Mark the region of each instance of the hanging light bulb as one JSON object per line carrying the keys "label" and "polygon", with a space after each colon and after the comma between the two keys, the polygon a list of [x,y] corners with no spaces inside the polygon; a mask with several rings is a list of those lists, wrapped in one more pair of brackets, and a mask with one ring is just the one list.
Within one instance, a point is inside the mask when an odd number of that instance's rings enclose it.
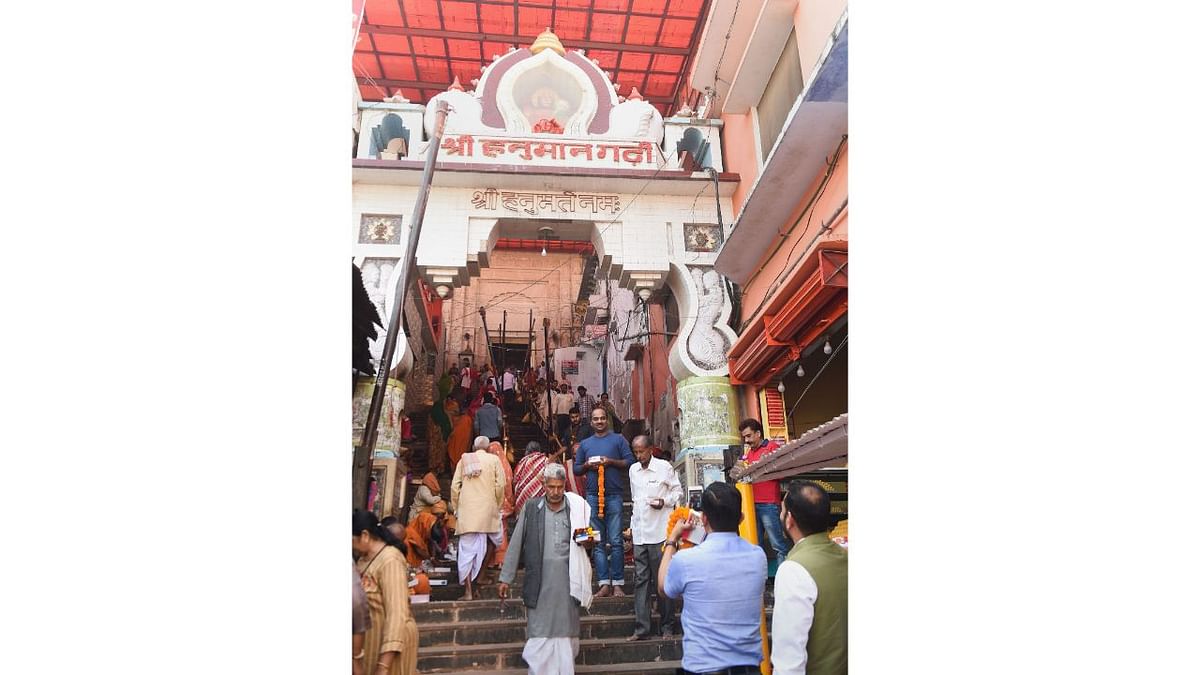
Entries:
{"label": "hanging light bulb", "polygon": [[781,395],[784,394],[785,390],[785,386],[782,380],[781,380],[777,386],[777,389]]}
{"label": "hanging light bulb", "polygon": [[544,257],[547,256],[547,252],[545,244],[543,244],[540,255]]}
{"label": "hanging light bulb", "polygon": [[833,350],[829,338],[827,337],[826,341],[823,348],[824,353],[827,355],[831,354]]}
{"label": "hanging light bulb", "polygon": [[803,377],[805,373],[805,372],[802,365],[798,363],[798,366],[796,372],[796,376],[799,377]]}

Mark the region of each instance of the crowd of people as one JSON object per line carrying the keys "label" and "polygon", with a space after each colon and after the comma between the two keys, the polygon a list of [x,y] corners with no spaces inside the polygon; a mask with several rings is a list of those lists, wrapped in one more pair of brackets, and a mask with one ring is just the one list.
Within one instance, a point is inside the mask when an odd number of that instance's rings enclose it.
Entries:
{"label": "crowd of people", "polygon": [[[356,555],[355,672],[389,675],[415,672],[417,632],[409,607],[408,570],[442,560],[454,560],[465,600],[476,599],[490,569],[498,572],[498,597],[508,598],[519,567],[526,571],[519,595],[528,612],[527,640],[522,654],[532,674],[572,673],[579,646],[579,614],[597,598],[625,596],[626,538],[632,543],[634,627],[630,642],[653,637],[652,610],[657,610],[660,636],[683,635],[682,673],[757,673],[764,657],[761,632],[763,594],[768,574],[767,552],[737,535],[743,515],[742,492],[722,481],[708,485],[699,498],[698,515],[672,516],[685,503],[683,487],[671,465],[645,434],[628,441],[606,393],[596,400],[583,388],[560,382],[552,395],[544,372],[506,369],[497,376],[486,364],[478,372],[467,362],[442,379],[429,435],[445,438],[445,456],[433,461],[415,493],[404,524],[366,512],[354,513],[354,551]],[[796,480],[782,489],[778,481],[757,481],[750,490],[759,538],[777,560],[771,637],[771,664],[778,675],[847,673],[847,553],[829,538],[830,498],[818,483]],[[544,409],[543,419],[554,423],[549,447],[531,441],[514,467],[503,447],[505,417],[521,400]],[[756,419],[739,424],[748,461],[775,449]],[[449,496],[443,495],[436,473],[453,470]],[[622,506],[633,504],[629,531],[621,530]]]}

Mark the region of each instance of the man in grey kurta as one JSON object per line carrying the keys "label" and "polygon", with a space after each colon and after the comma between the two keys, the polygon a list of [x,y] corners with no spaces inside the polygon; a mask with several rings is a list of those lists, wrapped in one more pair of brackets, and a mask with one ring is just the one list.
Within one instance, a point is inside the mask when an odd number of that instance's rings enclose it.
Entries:
{"label": "man in grey kurta", "polygon": [[578,652],[579,622],[579,603],[570,593],[569,558],[573,544],[569,505],[565,497],[565,467],[551,463],[542,473],[547,495],[529,500],[522,510],[511,538],[500,576],[498,591],[501,598],[509,597],[509,586],[515,578],[519,562],[525,562],[525,578],[522,590],[522,599],[527,608],[527,642],[523,655],[530,668],[531,675],[566,675],[574,672],[574,659]]}

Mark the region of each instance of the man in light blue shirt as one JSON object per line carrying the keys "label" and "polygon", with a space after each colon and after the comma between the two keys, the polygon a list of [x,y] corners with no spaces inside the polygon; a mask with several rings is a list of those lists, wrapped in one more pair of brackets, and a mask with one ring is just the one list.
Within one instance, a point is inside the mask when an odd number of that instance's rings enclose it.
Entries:
{"label": "man in light blue shirt", "polygon": [[762,660],[761,613],[767,570],[766,556],[762,549],[739,537],[737,529],[741,519],[741,495],[733,486],[723,482],[714,482],[704,490],[701,499],[702,524],[707,535],[699,546],[679,551],[678,547],[687,527],[697,525],[686,521],[678,522],[667,539],[659,573],[659,587],[672,599],[684,598],[681,621],[683,629],[683,669],[685,673],[726,673],[730,675],[757,674]]}

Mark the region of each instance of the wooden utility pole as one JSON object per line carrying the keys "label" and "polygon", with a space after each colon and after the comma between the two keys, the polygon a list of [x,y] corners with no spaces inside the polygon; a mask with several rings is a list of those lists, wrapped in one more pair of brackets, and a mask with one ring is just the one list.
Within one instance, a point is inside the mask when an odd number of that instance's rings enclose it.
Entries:
{"label": "wooden utility pole", "polygon": [[500,372],[503,372],[507,364],[507,349],[506,334],[507,310],[503,310],[502,316],[501,337],[500,343],[501,347],[501,353]]}
{"label": "wooden utility pole", "polygon": [[488,330],[485,308],[484,306],[480,306],[478,312],[480,316],[485,336],[485,340],[487,355],[485,363],[491,362],[492,358],[490,334]]}
{"label": "wooden utility pole", "polygon": [[548,317],[543,317],[544,346],[544,361],[546,369],[547,397],[548,402],[547,413],[547,423],[548,427],[547,434],[548,439],[552,435],[553,425],[552,421],[554,417],[552,401],[552,389],[550,385],[552,380],[550,368],[550,362],[548,342],[549,325],[550,321]]}
{"label": "wooden utility pole", "polygon": [[534,366],[534,358],[535,340],[533,314],[533,309],[530,307],[529,314],[529,332],[528,353],[526,361],[527,367],[536,370]]}
{"label": "wooden utility pole", "polygon": [[410,277],[415,267],[415,253],[422,226],[431,185],[432,177],[448,110],[446,101],[440,101],[437,106],[435,128],[427,149],[423,174],[407,239],[405,254],[395,275],[397,280],[385,343],[378,368],[362,441],[354,450],[352,497],[354,509],[367,509],[371,468],[371,461],[377,440],[379,419],[381,414],[392,364],[392,359],[402,323],[401,318],[410,282]]}

